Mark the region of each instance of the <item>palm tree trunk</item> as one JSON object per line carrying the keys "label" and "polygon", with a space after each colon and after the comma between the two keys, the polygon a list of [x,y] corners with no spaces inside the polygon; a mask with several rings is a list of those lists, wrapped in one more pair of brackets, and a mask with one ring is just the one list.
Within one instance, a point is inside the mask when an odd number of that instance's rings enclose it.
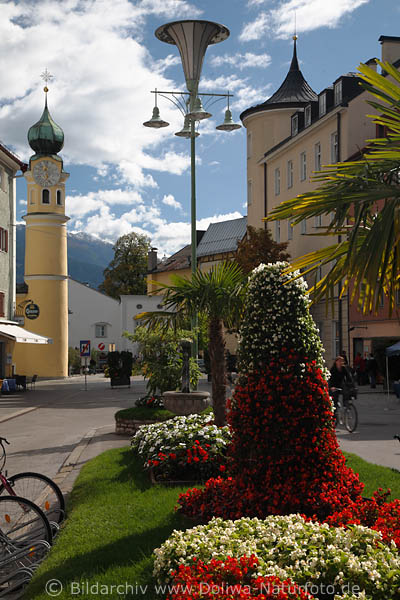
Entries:
{"label": "palm tree trunk", "polygon": [[223,332],[223,324],[221,319],[215,318],[211,318],[209,322],[209,350],[211,371],[212,391],[212,397],[215,419],[215,424],[220,427],[225,425],[226,421],[226,372],[225,349],[225,344]]}

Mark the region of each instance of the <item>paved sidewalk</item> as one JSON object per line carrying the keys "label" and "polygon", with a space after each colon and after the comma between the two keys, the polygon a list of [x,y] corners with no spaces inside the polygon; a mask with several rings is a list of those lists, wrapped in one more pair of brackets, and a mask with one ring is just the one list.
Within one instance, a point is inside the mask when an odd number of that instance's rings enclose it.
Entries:
{"label": "paved sidewalk", "polygon": [[360,388],[356,403],[359,419],[357,430],[351,434],[341,429],[336,430],[341,449],[358,455],[370,462],[390,467],[400,471],[400,443],[392,437],[396,434],[400,435],[400,402],[393,393],[388,394],[378,390],[373,390],[365,386]]}
{"label": "paved sidewalk", "polygon": [[[27,470],[41,472],[57,480],[65,493],[69,491],[82,465],[95,456],[108,449],[130,445],[130,437],[114,435],[114,415],[117,410],[133,406],[136,400],[145,393],[145,384],[142,377],[133,377],[131,387],[111,389],[109,380],[100,375],[87,377],[87,388],[85,392],[83,376],[77,376],[61,381],[46,381],[37,383],[36,390],[0,397],[0,435],[9,439],[11,445],[7,447],[7,469],[10,474]],[[392,438],[394,434],[400,434],[400,401],[392,394],[388,396],[380,391],[361,388],[356,405],[359,413],[359,424],[357,430],[351,434],[341,429],[336,432],[342,449],[354,453],[371,462],[391,467],[400,470],[400,443]],[[210,390],[211,386],[206,380],[201,380],[199,388]]]}

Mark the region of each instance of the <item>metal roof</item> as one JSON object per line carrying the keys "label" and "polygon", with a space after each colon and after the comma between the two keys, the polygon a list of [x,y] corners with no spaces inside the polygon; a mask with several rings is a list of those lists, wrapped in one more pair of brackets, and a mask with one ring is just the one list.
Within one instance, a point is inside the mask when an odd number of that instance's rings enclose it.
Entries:
{"label": "metal roof", "polygon": [[199,244],[197,248],[197,256],[199,257],[236,251],[238,244],[244,237],[246,233],[247,221],[247,217],[240,217],[242,218],[232,220],[219,222],[210,224]]}
{"label": "metal roof", "polygon": [[294,41],[294,47],[292,60],[288,74],[278,90],[267,100],[263,103],[246,109],[240,116],[242,120],[250,114],[264,110],[285,107],[300,106],[311,101],[316,101],[318,98],[316,94],[308,84],[299,68],[297,57],[296,38]]}

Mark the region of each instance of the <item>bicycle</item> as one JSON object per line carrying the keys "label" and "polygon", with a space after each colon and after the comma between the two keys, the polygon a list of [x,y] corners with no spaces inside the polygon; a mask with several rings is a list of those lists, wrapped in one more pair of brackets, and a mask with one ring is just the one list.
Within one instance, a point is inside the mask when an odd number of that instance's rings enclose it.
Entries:
{"label": "bicycle", "polygon": [[351,387],[345,397],[342,388],[331,388],[330,391],[335,399],[335,428],[339,425],[344,425],[349,432],[351,433],[356,430],[358,422],[358,412],[353,402],[357,397],[357,388]]}
{"label": "bicycle", "polygon": [[41,509],[51,523],[56,525],[52,528],[56,531],[65,517],[65,501],[62,493],[58,485],[45,475],[33,472],[22,472],[8,477],[7,472],[3,472],[6,461],[6,450],[4,444],[10,445],[6,438],[0,437],[0,444],[2,451],[0,470],[0,501],[4,494],[21,497],[31,501]]}

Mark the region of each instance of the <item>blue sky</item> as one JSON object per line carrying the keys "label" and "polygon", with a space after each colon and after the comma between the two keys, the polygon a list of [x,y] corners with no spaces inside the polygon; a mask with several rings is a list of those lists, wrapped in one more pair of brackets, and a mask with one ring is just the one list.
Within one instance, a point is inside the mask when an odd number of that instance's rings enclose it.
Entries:
{"label": "blue sky", "polygon": [[[64,167],[68,172],[66,212],[71,218],[68,229],[73,232],[83,231],[111,241],[132,230],[148,234],[161,255],[170,254],[190,241],[190,175],[189,142],[173,135],[182,127],[182,116],[167,101],[159,100],[161,115],[171,123],[170,127],[158,130],[143,128],[142,123],[150,118],[153,100],[152,89],[185,90],[184,77],[177,49],[154,38],[155,28],[169,21],[195,18],[217,21],[228,27],[232,35],[226,40],[207,49],[200,86],[201,91],[234,94],[231,107],[235,121],[243,110],[267,99],[279,86],[286,75],[292,55],[292,38],[296,14],[300,66],[308,82],[317,93],[343,73],[356,70],[358,64],[380,54],[379,35],[400,35],[400,5],[396,0],[37,0],[27,1],[0,1],[0,140],[26,161],[32,153],[26,141],[27,130],[40,117],[44,104],[43,83],[39,76],[46,67],[54,76],[48,97],[50,113],[65,132]],[[197,146],[197,206],[198,228],[206,229],[210,222],[238,217],[245,214],[246,190],[245,129],[230,133],[216,131],[214,126],[222,122],[225,105],[221,102],[212,107],[213,117],[201,126]],[[24,179],[17,179],[17,213],[19,221],[26,210],[26,191]]]}

